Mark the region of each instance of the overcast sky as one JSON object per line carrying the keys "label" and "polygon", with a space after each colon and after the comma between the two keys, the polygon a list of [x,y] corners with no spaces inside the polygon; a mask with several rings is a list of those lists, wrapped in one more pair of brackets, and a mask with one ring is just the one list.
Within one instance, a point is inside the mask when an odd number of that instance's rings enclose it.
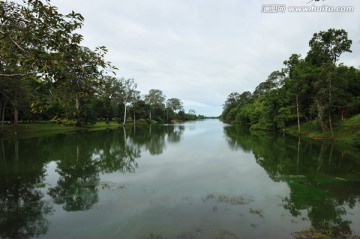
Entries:
{"label": "overcast sky", "polygon": [[[221,114],[223,103],[231,92],[253,91],[260,82],[265,81],[270,73],[283,67],[283,63],[291,54],[296,53],[305,56],[309,49],[308,43],[314,33],[332,28],[341,28],[346,30],[353,41],[352,52],[344,54],[339,61],[356,67],[360,67],[360,0],[322,0],[318,1],[304,0],[106,0],[102,1],[88,0],[51,0],[52,4],[58,7],[61,13],[68,13],[72,10],[82,14],[85,19],[84,26],[80,32],[84,37],[83,45],[92,48],[103,45],[110,49],[106,58],[119,68],[116,77],[134,78],[142,94],[146,94],[151,89],[160,89],[169,98],[178,98],[182,100],[186,111],[193,109],[199,114],[210,116],[217,116]],[[287,10],[283,13],[262,13],[263,4],[286,4],[287,9],[290,6],[339,6],[355,6],[354,12],[346,13],[314,12],[292,13]]]}

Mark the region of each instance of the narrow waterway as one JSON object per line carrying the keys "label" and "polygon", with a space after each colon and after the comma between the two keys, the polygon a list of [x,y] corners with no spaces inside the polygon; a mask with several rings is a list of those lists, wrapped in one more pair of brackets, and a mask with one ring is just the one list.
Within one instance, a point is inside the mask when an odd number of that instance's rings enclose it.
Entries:
{"label": "narrow waterway", "polygon": [[143,127],[104,131],[67,134],[50,137],[0,141],[0,238],[205,238],[294,238],[294,233],[303,231],[312,227],[321,230],[327,230],[343,235],[360,235],[360,153],[355,150],[345,150],[326,142],[309,142],[286,136],[261,133],[252,133],[224,124],[217,120],[204,120],[175,125]]}

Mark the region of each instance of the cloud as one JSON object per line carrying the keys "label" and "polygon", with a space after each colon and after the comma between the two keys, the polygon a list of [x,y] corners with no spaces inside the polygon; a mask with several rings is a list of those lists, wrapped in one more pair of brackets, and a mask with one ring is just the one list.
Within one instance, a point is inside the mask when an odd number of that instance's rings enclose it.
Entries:
{"label": "cloud", "polygon": [[[258,84],[265,80],[272,71],[281,69],[284,60],[294,53],[299,53],[304,57],[309,49],[308,43],[314,33],[332,28],[344,28],[354,41],[352,54],[345,54],[339,61],[358,67],[359,63],[360,44],[354,43],[360,40],[360,2],[353,0],[342,0],[341,5],[355,6],[354,13],[262,13],[261,8],[263,4],[270,4],[267,0],[250,1],[240,0],[194,0],[190,1],[178,0],[110,0],[101,2],[92,0],[51,0],[52,4],[59,7],[59,11],[66,13],[73,10],[82,14],[85,18],[85,24],[81,32],[85,38],[84,44],[92,48],[103,44],[109,48],[108,59],[119,68],[118,77],[134,78],[143,95],[151,89],[161,89],[169,98],[178,97],[184,102],[187,109],[194,108],[198,113],[208,115],[220,115],[223,104],[230,92],[253,91]],[[307,6],[313,4],[337,5],[340,1],[328,0],[317,3],[309,3],[305,0],[274,0],[270,3]]]}

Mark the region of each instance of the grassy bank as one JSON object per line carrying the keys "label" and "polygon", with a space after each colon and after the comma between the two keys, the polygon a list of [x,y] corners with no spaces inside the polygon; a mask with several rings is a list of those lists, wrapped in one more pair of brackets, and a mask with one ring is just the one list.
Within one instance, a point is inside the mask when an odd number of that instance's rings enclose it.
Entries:
{"label": "grassy bank", "polygon": [[116,122],[111,122],[107,123],[103,122],[99,122],[94,125],[79,127],[66,126],[52,122],[46,121],[35,123],[21,123],[16,126],[12,125],[4,125],[3,133],[0,137],[6,138],[10,138],[15,136],[20,138],[33,137],[45,136],[57,134],[62,133],[67,133],[79,131],[93,131],[100,130],[113,129],[121,127],[122,125]]}
{"label": "grassy bank", "polygon": [[[334,136],[332,136],[330,131],[325,132],[321,130],[320,126],[317,121],[306,122],[301,124],[301,136],[307,138],[318,140],[333,140],[338,143],[345,144],[349,144],[355,146],[360,146],[360,114],[358,114],[337,124],[333,126]],[[298,136],[298,130],[297,125],[292,125],[294,126],[287,127],[285,131],[292,135]]]}

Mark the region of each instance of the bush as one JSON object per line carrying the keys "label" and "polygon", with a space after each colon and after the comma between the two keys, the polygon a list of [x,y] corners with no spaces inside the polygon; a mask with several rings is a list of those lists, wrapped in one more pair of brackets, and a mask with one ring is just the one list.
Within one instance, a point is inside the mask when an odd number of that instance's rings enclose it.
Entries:
{"label": "bush", "polygon": [[359,131],[355,133],[352,137],[353,144],[358,147],[360,147],[360,131]]}

